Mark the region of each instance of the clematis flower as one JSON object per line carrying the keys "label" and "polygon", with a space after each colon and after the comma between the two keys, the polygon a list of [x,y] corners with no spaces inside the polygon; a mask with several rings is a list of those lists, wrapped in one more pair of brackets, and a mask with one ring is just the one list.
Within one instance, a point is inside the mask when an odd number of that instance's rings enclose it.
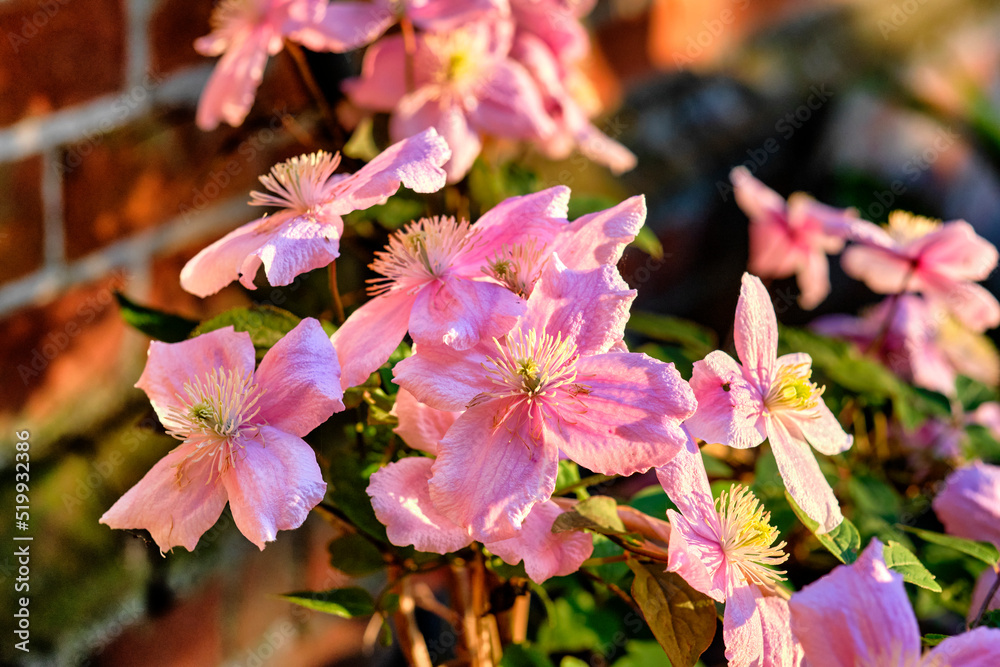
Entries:
{"label": "clematis flower", "polygon": [[735,485],[714,502],[701,455],[696,444],[689,438],[685,447],[669,464],[656,469],[657,477],[668,495],[681,511],[667,510],[671,527],[668,550],[668,571],[677,572],[695,589],[726,605],[723,622],[726,657],[732,667],[748,667],[752,665],[799,665],[802,661],[801,649],[791,636],[787,603],[780,598],[766,595],[762,587],[772,587],[785,573],[771,569],[789,558],[783,551],[784,542],[774,545],[778,531],[769,524],[770,516],[747,488]]}
{"label": "clematis flower", "polygon": [[[448,32],[417,34],[412,66],[408,64],[402,35],[387,37],[370,47],[364,56],[361,77],[344,82],[344,91],[357,106],[374,111],[391,112],[390,133],[396,141],[433,127],[444,137],[452,151],[452,160],[445,166],[450,184],[456,182],[468,172],[481,149],[481,134],[516,139],[544,138],[555,130],[536,85],[526,70],[508,57],[511,46],[512,28],[508,20],[471,23]],[[407,72],[413,72],[412,82],[407,82]]]}
{"label": "clematis flower", "polygon": [[860,280],[876,293],[893,294],[910,291],[922,293],[929,299],[939,303],[970,328],[979,332],[1000,325],[1000,304],[994,296],[974,281],[985,280],[996,266],[999,257],[995,247],[977,234],[970,224],[961,220],[944,223],[902,211],[895,211],[890,214],[886,229],[862,220],[852,221],[845,228],[855,243],[842,254],[841,263],[846,273]]}
{"label": "clematis flower", "polygon": [[795,275],[800,292],[799,303],[803,309],[813,309],[826,298],[830,291],[828,255],[839,253],[844,247],[844,227],[837,224],[857,216],[855,211],[833,208],[820,203],[804,193],[793,193],[787,201],[757,179],[744,167],[736,167],[730,174],[737,203],[750,220],[750,252],[748,268],[751,273],[766,278],[782,278]]}
{"label": "clematis flower", "polygon": [[395,381],[420,401],[440,410],[465,410],[439,444],[429,494],[435,508],[474,539],[487,543],[515,536],[534,506],[549,500],[554,489],[560,453],[594,472],[628,475],[667,463],[687,441],[679,423],[694,413],[694,396],[673,366],[639,354],[616,351],[635,292],[628,289],[613,266],[604,265],[583,272],[569,269],[553,254],[528,299],[526,311],[509,334],[461,352],[446,346],[417,346],[415,354],[395,366]]}
{"label": "clematis flower", "polygon": [[195,41],[196,50],[206,56],[222,56],[206,85],[199,102],[196,119],[199,128],[206,131],[214,129],[223,121],[233,126],[241,125],[252,105],[256,91],[262,81],[267,58],[281,52],[285,37],[316,51],[344,52],[370,42],[392,24],[395,16],[380,4],[365,2],[328,2],[324,0],[220,0],[211,17],[212,33]]}
{"label": "clematis flower", "polygon": [[317,320],[306,318],[267,352],[258,369],[254,370],[255,352],[249,334],[227,327],[176,344],[151,342],[148,363],[136,386],[144,390],[166,431],[183,443],[171,451],[101,517],[100,522],[118,529],[147,529],[163,552],[179,545],[193,551],[201,535],[216,522],[227,502],[239,531],[260,548],[276,538],[276,531],[297,528],[327,491],[313,450],[302,438],[343,407],[336,354]]}
{"label": "clematis flower", "polygon": [[360,384],[391,355],[408,331],[417,344],[447,345],[461,351],[507,333],[524,310],[524,303],[552,253],[557,253],[571,269],[587,269],[617,264],[626,245],[632,241],[645,220],[645,199],[636,196],[608,209],[585,215],[569,224],[566,219],[570,190],[560,186],[526,196],[509,198],[483,215],[473,226],[447,218],[416,221],[391,238],[389,245],[369,267],[384,277],[370,281],[373,298],[354,312],[331,338],[344,362],[342,381],[344,388]]}
{"label": "clematis flower", "polygon": [[768,438],[786,488],[805,513],[819,524],[818,531],[828,532],[840,524],[843,518],[837,501],[808,446],[828,455],[840,453],[851,446],[854,438],[846,434],[822,399],[823,390],[811,382],[811,359],[808,354],[798,353],[777,357],[778,332],[774,310],[764,286],[757,277],[744,273],[735,319],[735,344],[742,366],[723,351],[715,351],[694,364],[691,386],[698,400],[698,411],[685,423],[692,435],[710,443],[719,443],[738,448],[756,447]]}
{"label": "clematis flower", "polygon": [[859,665],[876,665],[884,667],[989,667],[1000,663],[1000,630],[982,627],[960,635],[948,638],[922,656],[920,630],[905,591],[902,575],[888,569],[884,561],[882,543],[875,538],[853,564],[838,566],[830,573],[791,596],[790,604],[792,632],[803,648],[808,665],[816,667],[855,667]]}
{"label": "clematis flower", "polygon": [[509,0],[513,18],[519,32],[530,35],[542,41],[561,64],[574,63],[586,57],[590,51],[590,39],[580,19],[591,11],[596,0]]}
{"label": "clematis flower", "polygon": [[391,146],[354,174],[334,174],[341,157],[321,151],[293,158],[272,168],[271,173],[259,178],[269,193],[252,192],[250,204],[257,206],[276,206],[282,209],[273,215],[265,215],[235,230],[204,249],[185,265],[181,273],[181,285],[186,291],[201,297],[213,294],[238,278],[247,289],[254,289],[254,278],[262,263],[270,285],[288,285],[298,275],[327,265],[339,256],[339,241],[343,231],[343,215],[383,203],[403,185],[417,192],[433,192],[444,186],[444,173],[441,168],[451,154],[444,142],[432,129]]}
{"label": "clematis flower", "polygon": [[990,541],[1000,549],[1000,467],[976,461],[951,473],[945,480],[945,486],[934,499],[932,505],[938,517],[944,525],[947,533],[966,539]]}

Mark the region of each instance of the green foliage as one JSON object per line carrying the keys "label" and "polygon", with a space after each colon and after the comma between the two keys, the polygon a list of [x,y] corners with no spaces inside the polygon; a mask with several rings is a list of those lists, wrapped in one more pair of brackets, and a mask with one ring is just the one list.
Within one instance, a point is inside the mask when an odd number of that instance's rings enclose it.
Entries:
{"label": "green foliage", "polygon": [[818,523],[807,516],[786,492],[787,501],[799,519],[816,537],[825,548],[843,563],[848,564],[853,563],[857,558],[860,547],[860,534],[852,522],[846,518],[836,527],[828,533],[817,533]]}
{"label": "green foliage", "polygon": [[648,226],[642,226],[639,230],[635,238],[630,245],[641,250],[655,259],[659,260],[663,258],[664,252],[662,244],[654,232]]}
{"label": "green foliage", "polygon": [[473,165],[468,176],[468,185],[471,199],[478,204],[482,212],[488,211],[507,198],[536,192],[542,189],[539,185],[537,174],[512,161],[499,165],[490,165],[481,155]]}
{"label": "green foliage", "polygon": [[265,353],[290,331],[300,323],[301,319],[288,311],[269,305],[257,305],[246,308],[238,308],[230,310],[203,322],[194,330],[193,335],[199,335],[230,326],[236,331],[249,333],[254,346],[258,362],[262,359]]}
{"label": "green foliage", "polygon": [[669,498],[664,490],[658,483],[644,488],[638,492],[630,499],[628,504],[632,507],[647,515],[660,519],[666,519],[666,513],[667,509],[677,510],[676,506]]}
{"label": "green foliage", "polygon": [[650,564],[629,558],[628,563],[635,575],[632,587],[632,596],[641,609],[646,620],[655,637],[675,667],[692,667],[711,643],[716,631],[716,614],[715,605],[711,598],[693,589],[677,573],[664,571],[662,563]]}
{"label": "green foliage", "polygon": [[921,638],[922,644],[926,647],[934,647],[950,637],[948,635],[933,633],[928,633]]}
{"label": "green foliage", "polygon": [[672,667],[670,660],[657,642],[633,640],[626,643],[626,655],[613,663],[613,667]]}
{"label": "green foliage", "polygon": [[553,663],[546,654],[537,648],[526,643],[510,644],[504,647],[504,653],[498,667],[554,667]]}
{"label": "green foliage", "polygon": [[557,517],[552,526],[552,532],[557,533],[576,530],[589,530],[604,534],[622,534],[626,532],[625,527],[617,513],[617,504],[613,498],[598,495],[591,497],[576,504],[572,510],[565,512]]}
{"label": "green foliage", "polygon": [[709,329],[693,322],[684,319],[662,314],[632,310],[626,329],[657,341],[677,344],[682,350],[691,355],[693,359],[701,359],[710,352],[716,349],[717,341],[715,334]]}
{"label": "green foliage", "polygon": [[1000,609],[995,609],[986,612],[982,617],[977,627],[983,627],[996,628],[1000,629]]}
{"label": "green foliage", "polygon": [[320,592],[298,592],[277,596],[290,602],[312,610],[347,618],[370,616],[375,610],[374,600],[368,592],[358,587],[333,589]]}
{"label": "green foliage", "polygon": [[902,574],[905,581],[935,592],[941,592],[942,588],[935,578],[911,551],[897,542],[889,541],[885,546],[883,553],[886,566]]}
{"label": "green foliage", "polygon": [[986,542],[980,542],[956,537],[908,526],[898,525],[900,529],[914,534],[926,541],[953,549],[993,566],[1000,560],[1000,553],[994,545]]}
{"label": "green foliage", "polygon": [[153,339],[169,343],[179,342],[188,338],[198,325],[196,321],[174,314],[169,313],[138,304],[119,292],[115,292],[115,297],[118,301],[120,314],[126,323]]}
{"label": "green foliage", "polygon": [[385,561],[380,550],[366,537],[358,533],[349,533],[331,542],[328,546],[331,565],[349,575],[356,576],[361,576],[377,572],[385,567]]}
{"label": "green foliage", "polygon": [[348,455],[338,457],[329,468],[328,478],[331,489],[328,496],[337,509],[356,526],[370,536],[381,542],[388,542],[384,525],[377,519],[366,491],[369,475],[363,474],[362,469],[355,457]]}

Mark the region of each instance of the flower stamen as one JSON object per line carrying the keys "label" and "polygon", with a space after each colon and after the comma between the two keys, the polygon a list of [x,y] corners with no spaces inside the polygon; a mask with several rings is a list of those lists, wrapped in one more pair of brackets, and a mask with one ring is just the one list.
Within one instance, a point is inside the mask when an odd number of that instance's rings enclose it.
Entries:
{"label": "flower stamen", "polygon": [[533,239],[525,243],[509,247],[505,243],[494,256],[487,260],[486,266],[482,267],[483,273],[490,276],[522,298],[529,297],[534,286],[541,274],[544,264],[542,258],[544,248],[537,245]]}
{"label": "flower stamen", "polygon": [[886,230],[893,239],[899,243],[907,243],[923,237],[941,227],[942,221],[923,216],[916,215],[902,210],[894,210],[889,215]]}
{"label": "flower stamen", "polygon": [[809,411],[818,407],[821,397],[825,390],[825,386],[821,387],[810,381],[812,371],[810,363],[802,363],[783,367],[772,383],[765,400],[765,404],[770,411],[792,410],[797,411]]}
{"label": "flower stamen", "polygon": [[784,541],[771,547],[778,535],[777,530],[769,524],[770,514],[764,510],[759,501],[747,487],[733,484],[728,491],[723,491],[715,503],[720,521],[720,531],[718,537],[721,547],[729,563],[737,567],[748,583],[767,585],[783,579],[784,571],[773,570],[769,566],[780,564],[788,559],[788,554],[783,553]]}
{"label": "flower stamen", "polygon": [[300,155],[273,166],[269,174],[258,177],[260,181],[271,193],[256,191],[251,192],[250,204],[257,206],[275,206],[296,211],[302,215],[328,199],[331,178],[340,163],[340,153],[332,154],[322,150],[313,153]]}
{"label": "flower stamen", "polygon": [[374,271],[381,274],[383,278],[369,279],[369,294],[376,296],[394,289],[416,287],[429,281],[443,277],[454,263],[457,257],[475,244],[477,235],[474,231],[470,233],[470,224],[464,220],[458,222],[452,217],[434,217],[412,222],[389,238],[389,243],[384,250],[375,253],[376,259],[368,266]]}

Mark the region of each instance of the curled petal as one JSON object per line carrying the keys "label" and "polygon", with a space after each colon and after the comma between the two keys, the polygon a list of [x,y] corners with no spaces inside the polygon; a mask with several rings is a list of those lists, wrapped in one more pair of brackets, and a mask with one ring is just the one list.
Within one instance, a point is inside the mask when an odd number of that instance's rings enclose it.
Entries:
{"label": "curled petal", "polygon": [[593,541],[591,535],[575,531],[552,533],[552,525],[562,511],[553,501],[545,501],[534,506],[516,536],[505,540],[490,542],[485,545],[488,549],[509,564],[514,565],[523,560],[526,573],[536,583],[541,583],[552,576],[564,576],[575,572],[593,552]]}
{"label": "curled petal", "polygon": [[412,448],[436,455],[438,444],[461,413],[435,409],[420,402],[406,389],[400,388],[392,411],[398,417],[398,424],[394,431]]}
{"label": "curled petal", "polygon": [[633,240],[645,222],[646,208],[644,196],[636,196],[608,209],[582,216],[565,227],[557,237],[551,249],[556,253],[565,266],[577,270],[586,270],[595,269],[603,265],[616,265],[620,259],[625,246]]}

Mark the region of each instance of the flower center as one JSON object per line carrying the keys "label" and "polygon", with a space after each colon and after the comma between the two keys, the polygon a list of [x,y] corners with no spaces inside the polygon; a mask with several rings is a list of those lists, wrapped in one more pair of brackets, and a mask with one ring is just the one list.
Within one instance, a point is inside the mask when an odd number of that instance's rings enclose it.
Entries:
{"label": "flower center", "polygon": [[527,334],[520,330],[515,334],[508,334],[503,342],[493,339],[498,351],[497,357],[487,357],[489,364],[482,364],[498,389],[488,393],[489,397],[522,397],[531,400],[554,397],[557,390],[570,384],[572,394],[587,393],[587,389],[581,385],[575,384],[577,352],[576,346],[570,341],[561,339],[561,333],[554,336],[531,329]]}
{"label": "flower center", "polygon": [[235,371],[217,368],[201,377],[192,379],[183,385],[186,396],[177,395],[180,400],[179,406],[170,408],[167,417],[167,433],[173,437],[194,444],[194,450],[185,461],[195,462],[207,457],[215,460],[214,470],[220,474],[235,464],[237,450],[243,447],[242,440],[258,435],[260,425],[253,422],[260,409],[257,404],[263,392],[252,380],[252,373],[244,375]]}
{"label": "flower center", "polygon": [[485,45],[479,35],[472,31],[459,29],[449,32],[426,35],[424,39],[432,62],[427,64],[425,71],[433,72],[432,79],[436,84],[462,92],[479,79],[482,59],[481,55],[485,50]]}
{"label": "flower center", "polygon": [[811,375],[811,365],[806,363],[787,366],[781,369],[778,376],[772,381],[770,389],[765,399],[765,404],[770,411],[792,410],[797,411],[808,411],[816,408],[825,389],[810,381]]}
{"label": "flower center", "polygon": [[340,162],[340,155],[319,151],[289,159],[272,167],[269,174],[260,176],[259,180],[271,193],[252,191],[250,205],[263,206],[276,206],[292,210],[302,214],[329,199],[329,181]]}
{"label": "flower center", "polygon": [[899,210],[890,212],[886,230],[893,239],[899,243],[907,243],[918,239],[938,229],[942,225],[942,221]]}
{"label": "flower center", "polygon": [[539,248],[533,239],[525,244],[518,244],[511,247],[503,245],[499,252],[487,261],[486,266],[482,267],[483,273],[492,277],[516,294],[524,298],[530,296],[531,292],[541,273],[544,264],[541,260],[544,248]]}
{"label": "flower center", "polygon": [[210,16],[209,23],[213,31],[223,33],[237,30],[240,25],[255,25],[263,18],[264,13],[261,9],[259,0],[222,0],[215,7]]}
{"label": "flower center", "polygon": [[458,222],[452,217],[433,217],[409,223],[404,229],[392,235],[385,249],[375,253],[376,259],[369,265],[371,269],[385,277],[368,280],[371,295],[378,295],[397,288],[411,288],[444,276],[459,255],[473,245],[477,236],[475,232],[470,233],[470,224],[465,220]]}
{"label": "flower center", "polygon": [[733,484],[728,491],[723,491],[715,503],[720,520],[719,541],[728,562],[738,568],[748,583],[765,584],[783,579],[784,571],[775,571],[768,566],[783,563],[789,556],[782,551],[785,541],[771,547],[778,535],[777,530],[769,524],[770,514],[764,510],[759,501],[747,487]]}

